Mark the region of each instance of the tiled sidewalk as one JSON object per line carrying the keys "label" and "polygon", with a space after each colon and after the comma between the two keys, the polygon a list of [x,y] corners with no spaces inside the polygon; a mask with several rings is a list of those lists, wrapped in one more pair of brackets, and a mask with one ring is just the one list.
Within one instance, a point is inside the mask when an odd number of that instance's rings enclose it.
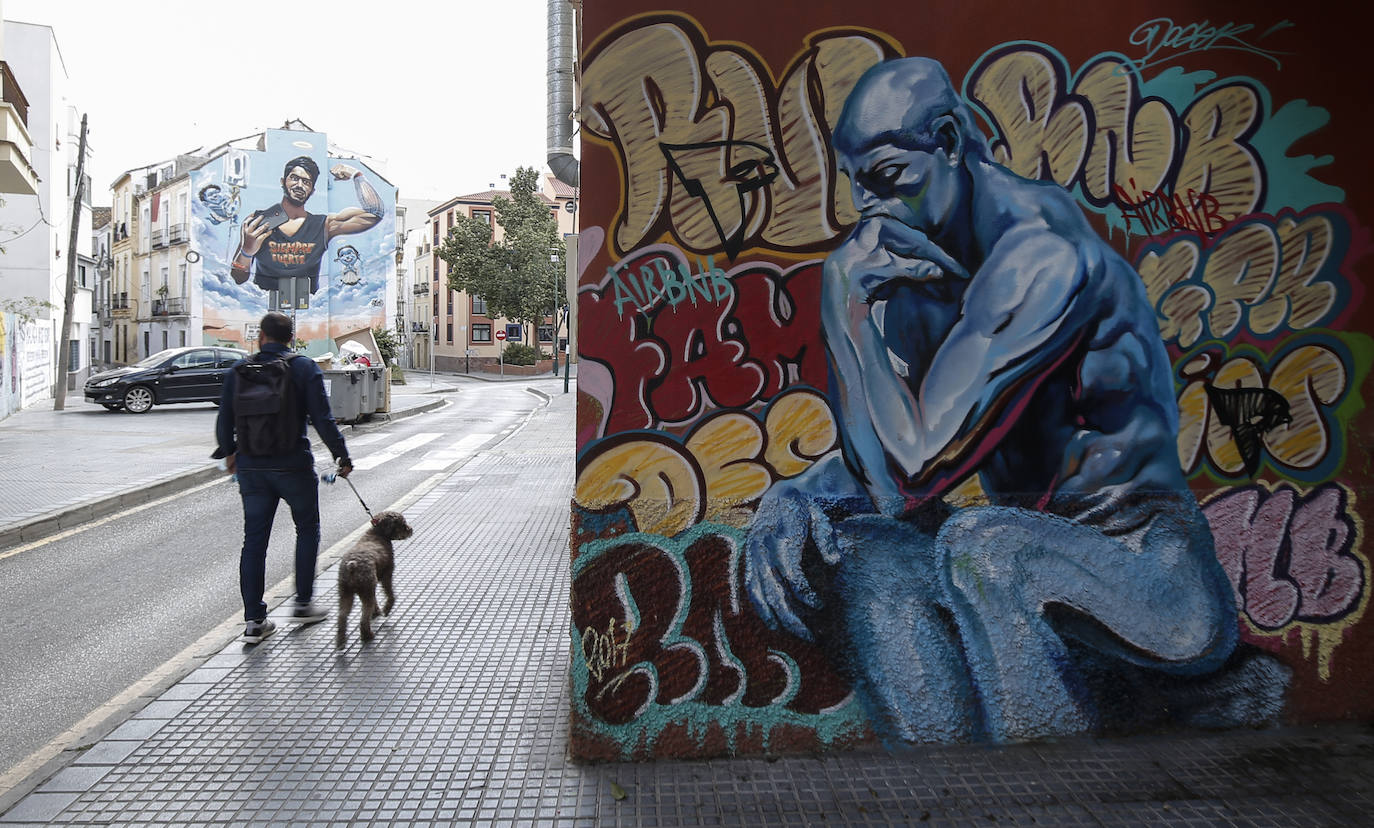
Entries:
{"label": "tiled sidewalk", "polygon": [[[1010,747],[929,747],[897,758],[875,751],[824,757],[580,766],[566,759],[568,710],[568,506],[573,479],[572,395],[558,395],[512,438],[479,456],[406,508],[417,535],[398,545],[397,608],[365,650],[351,629],[349,649],[335,654],[333,622],[284,630],[255,649],[233,642],[0,816],[2,824],[113,825],[491,825],[524,826],[1036,824],[1045,825],[1340,825],[1368,823],[1374,774],[1374,732],[1364,726],[1074,741]],[[321,578],[322,601],[334,600],[332,569]]]}

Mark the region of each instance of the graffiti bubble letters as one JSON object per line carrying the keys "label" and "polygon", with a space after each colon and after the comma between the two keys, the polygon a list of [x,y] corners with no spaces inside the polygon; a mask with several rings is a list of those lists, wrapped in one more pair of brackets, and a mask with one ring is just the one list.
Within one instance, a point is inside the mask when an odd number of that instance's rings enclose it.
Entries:
{"label": "graffiti bubble letters", "polygon": [[[609,414],[604,433],[685,424],[713,408],[741,409],[772,399],[794,383],[823,388],[827,380],[824,351],[818,340],[820,262],[806,262],[784,271],[773,263],[745,263],[722,275],[709,260],[702,274],[685,277],[689,270],[680,251],[670,245],[654,245],[611,267],[599,284],[583,285],[578,295],[581,325],[600,334],[582,339],[582,358],[604,364],[611,378],[611,396],[599,402]],[[641,312],[624,313],[632,305]]]}
{"label": "graffiti bubble letters", "polygon": [[[712,141],[691,145],[659,145],[677,180],[681,182],[688,194],[701,199],[728,259],[733,261],[742,248],[745,226],[741,224],[729,233],[722,225],[715,206],[711,201],[707,186],[698,178],[690,177],[683,169],[683,160],[689,153],[706,151],[716,157],[719,150],[724,149],[743,157],[731,166],[725,181],[735,182],[738,212],[742,215],[747,212],[746,195],[767,186],[777,177],[778,171],[772,153],[765,147],[749,141]],[[758,152],[756,157],[747,157],[749,148]]]}
{"label": "graffiti bubble letters", "polygon": [[1285,483],[1271,493],[1259,484],[1231,490],[1210,501],[1203,509],[1213,533],[1217,554],[1232,583],[1245,616],[1260,630],[1276,631],[1294,622],[1332,624],[1358,608],[1366,586],[1366,563],[1356,554],[1358,525],[1350,510],[1348,490],[1338,484],[1324,484],[1303,497]]}
{"label": "graffiti bubble letters", "polygon": [[[604,647],[596,654],[598,671],[588,663],[586,687],[577,702],[595,718],[611,724],[640,723],[649,737],[683,714],[678,707],[683,704],[753,708],[780,706],[799,714],[816,714],[834,707],[848,697],[848,687],[829,667],[822,651],[783,633],[774,632],[738,603],[739,540],[732,529],[703,527],[677,541],[646,535],[629,536],[594,551],[581,551],[575,563],[571,598],[573,623],[604,643],[610,643],[599,631],[610,617],[610,628],[618,633],[613,652]],[[632,630],[627,626],[628,607],[652,597],[653,606]]]}
{"label": "graffiti bubble letters", "polygon": [[1104,54],[1082,68],[1070,89],[1066,61],[1043,45],[1015,44],[988,52],[969,72],[965,95],[983,110],[999,136],[993,145],[995,159],[1021,176],[1035,179],[1050,178],[1069,189],[1078,182],[1087,201],[1098,208],[1112,205],[1138,212],[1140,208],[1123,193],[1188,193],[1188,204],[1205,203],[1208,223],[1218,220],[1224,223],[1257,210],[1264,192],[1266,175],[1259,155],[1248,142],[1263,120],[1262,97],[1248,82],[1234,81],[1214,86],[1194,100],[1180,116],[1161,98],[1141,98],[1137,77],[1118,57]]}
{"label": "graffiti bubble letters", "polygon": [[893,52],[887,44],[869,33],[829,32],[816,35],[775,86],[770,71],[753,55],[736,45],[707,46],[697,23],[667,14],[654,24],[635,19],[591,48],[582,81],[583,119],[587,132],[614,148],[623,174],[622,204],[609,246],[619,256],[666,232],[682,247],[697,254],[761,244],[781,250],[819,250],[855,218],[848,199],[834,199],[837,179],[830,156],[829,134],[850,89],[865,70]]}
{"label": "graffiti bubble letters", "polygon": [[628,267],[608,268],[607,278],[614,292],[614,304],[617,313],[623,315],[624,305],[633,304],[638,312],[646,312],[661,301],[674,310],[682,301],[689,300],[695,307],[699,295],[704,302],[719,303],[732,296],[731,284],[720,269],[715,266],[713,257],[707,257],[697,274],[691,274],[685,262],[674,263],[663,257],[656,257],[638,266],[638,276]]}
{"label": "graffiti bubble letters", "polygon": [[797,476],[835,445],[837,430],[826,399],[812,390],[792,390],[776,399],[768,408],[762,423],[750,413],[722,412],[702,421],[682,443],[660,434],[644,433],[610,438],[590,448],[580,462],[573,500],[579,507],[597,512],[626,507],[633,516],[636,530],[671,537],[705,520],[741,527],[747,523],[754,505],[776,478]]}
{"label": "graffiti bubble letters", "polygon": [[[1292,347],[1274,358],[1271,370],[1259,356],[1237,355],[1222,362],[1210,384],[1204,377],[1222,358],[1209,350],[1186,359],[1180,373],[1188,382],[1178,397],[1180,413],[1178,444],[1181,467],[1189,474],[1197,470],[1205,458],[1215,472],[1228,477],[1252,476],[1259,470],[1261,445],[1285,476],[1320,479],[1343,453],[1343,426],[1333,414],[1347,394],[1354,369],[1349,351],[1337,341],[1323,337]],[[1209,387],[1234,390],[1252,389],[1267,409],[1256,413],[1265,429],[1253,434],[1254,444],[1246,447],[1244,437],[1238,442],[1229,412],[1220,411]]]}
{"label": "graffiti bubble letters", "polygon": [[[1133,45],[1145,47],[1145,54],[1131,64],[1138,70],[1170,61],[1191,53],[1215,49],[1238,50],[1261,56],[1273,62],[1275,66],[1282,68],[1277,56],[1287,53],[1262,48],[1246,42],[1240,37],[1255,29],[1254,24],[1238,24],[1230,22],[1215,27],[1207,21],[1185,25],[1177,25],[1168,17],[1159,17],[1140,24],[1131,34],[1128,41]],[[1261,39],[1276,30],[1291,25],[1284,22],[1261,34]],[[1174,50],[1167,54],[1163,50]]]}
{"label": "graffiti bubble letters", "polygon": [[1135,264],[1159,317],[1160,332],[1165,341],[1187,348],[1204,338],[1230,338],[1244,326],[1254,335],[1269,336],[1283,329],[1298,331],[1331,323],[1338,312],[1350,305],[1348,282],[1341,274],[1351,249],[1349,225],[1337,210],[1315,210],[1299,215],[1284,214],[1277,218],[1257,216],[1231,227],[1204,249],[1194,238],[1180,237],[1142,248]]}

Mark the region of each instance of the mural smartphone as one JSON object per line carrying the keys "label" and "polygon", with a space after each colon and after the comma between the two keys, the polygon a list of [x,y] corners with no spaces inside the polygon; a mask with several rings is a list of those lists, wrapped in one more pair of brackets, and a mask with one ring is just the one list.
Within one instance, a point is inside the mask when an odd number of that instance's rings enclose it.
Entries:
{"label": "mural smartphone", "polygon": [[269,208],[258,212],[258,216],[266,221],[267,229],[273,230],[287,222],[289,218],[280,204],[276,204]]}

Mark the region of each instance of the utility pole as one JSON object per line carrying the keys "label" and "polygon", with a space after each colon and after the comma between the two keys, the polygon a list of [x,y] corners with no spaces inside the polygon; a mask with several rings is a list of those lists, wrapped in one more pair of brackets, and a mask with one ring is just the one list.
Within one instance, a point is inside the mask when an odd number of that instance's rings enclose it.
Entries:
{"label": "utility pole", "polygon": [[64,410],[71,348],[71,333],[77,261],[77,244],[80,231],[81,206],[84,193],[84,161],[86,152],[87,116],[83,112],[80,135],[68,252],[63,321],[61,331],[57,384],[54,395],[54,411]]}

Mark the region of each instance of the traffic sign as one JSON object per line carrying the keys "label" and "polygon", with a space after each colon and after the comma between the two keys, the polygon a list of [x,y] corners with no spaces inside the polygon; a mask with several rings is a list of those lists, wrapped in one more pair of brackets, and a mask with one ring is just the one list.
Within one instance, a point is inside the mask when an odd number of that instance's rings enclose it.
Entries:
{"label": "traffic sign", "polygon": [[495,333],[496,339],[499,341],[503,341],[507,338],[506,336],[506,332],[502,330],[497,330]]}

